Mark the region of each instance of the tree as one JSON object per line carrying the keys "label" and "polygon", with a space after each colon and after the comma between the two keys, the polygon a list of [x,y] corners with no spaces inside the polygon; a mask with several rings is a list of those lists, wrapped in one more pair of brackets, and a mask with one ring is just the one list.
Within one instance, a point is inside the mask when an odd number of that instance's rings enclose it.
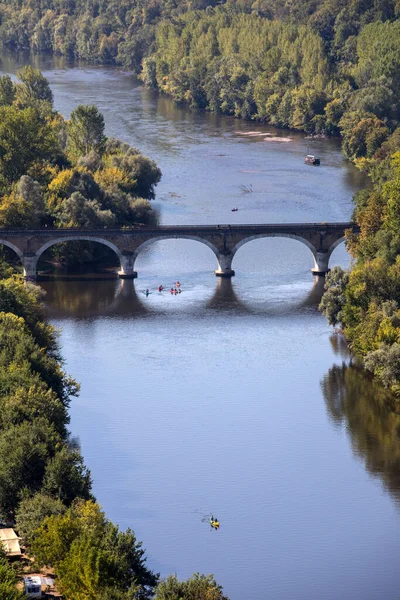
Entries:
{"label": "tree", "polygon": [[349,280],[349,276],[348,272],[344,271],[340,266],[336,266],[327,274],[325,282],[325,291],[318,309],[325,315],[328,320],[329,324],[335,326],[341,323],[343,317],[342,313],[343,307],[346,301],[346,287]]}
{"label": "tree", "polygon": [[400,344],[396,342],[391,345],[382,343],[380,347],[376,350],[368,353],[365,359],[365,367],[379,377],[385,387],[391,387],[393,391],[398,393],[400,390]]}
{"label": "tree", "polygon": [[34,164],[38,165],[43,161],[53,158],[58,154],[59,150],[57,137],[50,124],[42,120],[35,109],[31,108],[19,109],[14,106],[2,106],[0,110],[0,186],[6,187],[15,182],[22,176],[26,175],[28,171]]}
{"label": "tree", "polygon": [[100,204],[95,200],[87,200],[80,192],[75,192],[69,197],[61,202],[57,215],[58,222],[61,226],[68,227],[105,227],[112,226],[115,222],[115,217],[110,210],[102,210]]}
{"label": "tree", "polygon": [[27,204],[29,203],[32,207],[32,211],[34,216],[34,219],[30,226],[33,227],[40,225],[45,213],[45,206],[40,184],[27,175],[23,175],[18,182],[16,188],[16,195],[22,198],[23,202]]}
{"label": "tree", "polygon": [[87,500],[91,498],[91,478],[89,470],[84,466],[83,459],[79,451],[71,449],[65,446],[50,460],[46,467],[43,483],[43,491],[50,496],[57,498],[68,506],[77,498],[81,498]]}
{"label": "tree", "polygon": [[23,600],[27,597],[15,587],[18,581],[18,579],[15,570],[9,565],[1,549],[0,552],[0,600]]}
{"label": "tree", "polygon": [[22,538],[25,544],[30,545],[34,540],[36,531],[41,525],[45,518],[54,515],[62,515],[67,510],[64,504],[58,499],[52,497],[41,492],[39,492],[33,496],[22,500],[19,505],[16,514],[16,527],[19,534]]}
{"label": "tree", "polygon": [[[25,422],[19,425],[10,427],[0,434],[0,510],[7,515],[12,516],[17,508],[22,490],[26,489],[35,492],[39,490],[45,471],[46,463],[54,453],[56,445],[61,441],[59,436],[46,419],[38,418],[31,422]],[[23,439],[23,444],[19,442]]]}
{"label": "tree", "polygon": [[354,111],[345,114],[340,121],[339,124],[343,138],[343,149],[348,158],[353,159],[361,157],[372,157],[376,151],[388,137],[390,132],[386,124],[371,113],[365,113],[362,111]]}
{"label": "tree", "polygon": [[70,120],[67,125],[68,139],[68,147],[71,155],[78,159],[81,156],[85,156],[91,152],[94,152],[100,155],[103,153],[106,140],[104,133],[104,118],[95,105],[79,105],[71,114]]}
{"label": "tree", "polygon": [[218,585],[212,575],[207,576],[196,573],[192,577],[185,581],[179,581],[176,575],[171,575],[166,579],[160,582],[156,589],[155,600],[228,600],[227,596],[223,595],[222,587]]}
{"label": "tree", "polygon": [[15,98],[15,88],[10,76],[6,75],[0,77],[0,106],[11,105]]}
{"label": "tree", "polygon": [[42,74],[39,69],[36,69],[31,66],[25,66],[18,70],[16,74],[18,79],[23,83],[17,86],[17,100],[20,105],[28,107],[34,105],[36,101],[48,102],[51,106],[53,102],[53,95],[47,79]]}
{"label": "tree", "polygon": [[147,199],[151,199],[155,197],[155,187],[161,179],[162,172],[157,166],[155,162],[144,156],[135,148],[133,148],[117,139],[110,138],[107,142],[106,149],[111,165],[121,171],[125,175],[125,180],[121,185],[123,190],[132,195]]}
{"label": "tree", "polygon": [[53,390],[49,388],[36,374],[26,385],[20,385],[10,393],[0,398],[0,428],[6,429],[11,426],[22,424],[24,421],[31,422],[36,418],[41,417],[46,418],[55,428],[60,435],[66,436],[66,425],[69,421],[69,417],[67,413],[66,408]]}
{"label": "tree", "polygon": [[45,219],[45,206],[40,185],[38,182],[34,181],[30,176],[23,175],[14,187],[12,193],[8,195],[4,195],[0,203],[0,225],[3,227],[40,227]]}

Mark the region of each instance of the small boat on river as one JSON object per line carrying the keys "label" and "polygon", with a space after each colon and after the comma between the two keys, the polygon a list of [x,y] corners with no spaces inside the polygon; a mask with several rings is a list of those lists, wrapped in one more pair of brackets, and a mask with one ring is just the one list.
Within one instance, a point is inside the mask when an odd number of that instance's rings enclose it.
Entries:
{"label": "small boat on river", "polygon": [[320,165],[320,159],[316,157],[313,155],[307,154],[304,159],[304,162],[307,164],[316,165]]}

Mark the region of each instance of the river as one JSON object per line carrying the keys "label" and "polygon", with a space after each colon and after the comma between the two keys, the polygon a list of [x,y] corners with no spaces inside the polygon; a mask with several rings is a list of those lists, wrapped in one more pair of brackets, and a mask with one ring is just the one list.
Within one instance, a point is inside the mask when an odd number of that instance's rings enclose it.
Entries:
{"label": "river", "polygon": [[[146,549],[149,566],[163,576],[173,572],[185,579],[194,572],[213,573],[231,600],[398,600],[400,580],[398,558],[400,551],[400,419],[385,409],[385,393],[352,365],[344,342],[332,332],[316,309],[322,286],[311,277],[312,256],[308,248],[292,239],[264,239],[243,245],[234,260],[235,278],[231,281],[214,278],[215,258],[211,250],[193,241],[175,240],[156,243],[137,258],[137,281],[43,281],[49,318],[60,330],[60,342],[68,371],[82,384],[81,394],[71,407],[71,431],[80,441],[86,463],[92,471],[95,495],[109,517],[123,528],[132,527]],[[303,135],[214,115],[190,112],[138,85],[130,75],[119,70],[66,64],[63,60],[35,59],[50,81],[57,109],[67,117],[78,103],[95,103],[105,116],[107,133],[135,145],[158,163],[163,173],[154,204],[162,224],[182,224],[344,221],[350,218],[352,194],[366,184],[361,175],[342,158],[338,139],[312,140],[310,151],[322,158],[319,169],[302,164],[309,143]],[[177,297],[155,292],[160,283],[168,287],[179,278],[183,292]],[[203,518],[211,512],[222,521],[219,532],[212,531]],[[332,256],[332,265],[350,263],[342,245]],[[18,60],[3,57],[1,72],[15,72]],[[147,299],[142,292],[148,287],[153,292]]]}

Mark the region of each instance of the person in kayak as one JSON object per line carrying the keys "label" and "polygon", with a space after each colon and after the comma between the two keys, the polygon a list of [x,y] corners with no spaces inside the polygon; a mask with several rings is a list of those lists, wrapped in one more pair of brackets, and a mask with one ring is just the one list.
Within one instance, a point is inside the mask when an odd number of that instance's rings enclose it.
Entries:
{"label": "person in kayak", "polygon": [[211,516],[210,519],[210,524],[213,529],[218,530],[220,526],[220,523],[217,518],[214,518],[212,514]]}
{"label": "person in kayak", "polygon": [[163,287],[161,284],[158,288],[158,291],[161,292],[162,292],[164,288]]}
{"label": "person in kayak", "polygon": [[149,289],[146,289],[145,293],[146,297],[150,294]]}

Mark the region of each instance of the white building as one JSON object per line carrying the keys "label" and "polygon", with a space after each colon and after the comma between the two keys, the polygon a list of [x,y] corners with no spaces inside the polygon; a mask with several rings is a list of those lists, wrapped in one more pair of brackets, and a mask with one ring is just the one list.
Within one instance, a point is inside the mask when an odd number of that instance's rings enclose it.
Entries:
{"label": "white building", "polygon": [[13,529],[9,528],[0,529],[0,541],[2,545],[3,549],[7,556],[11,557],[14,556],[21,556],[21,551],[19,543],[19,538],[16,534]]}
{"label": "white building", "polygon": [[24,576],[24,590],[27,598],[42,598],[42,582],[40,576]]}

